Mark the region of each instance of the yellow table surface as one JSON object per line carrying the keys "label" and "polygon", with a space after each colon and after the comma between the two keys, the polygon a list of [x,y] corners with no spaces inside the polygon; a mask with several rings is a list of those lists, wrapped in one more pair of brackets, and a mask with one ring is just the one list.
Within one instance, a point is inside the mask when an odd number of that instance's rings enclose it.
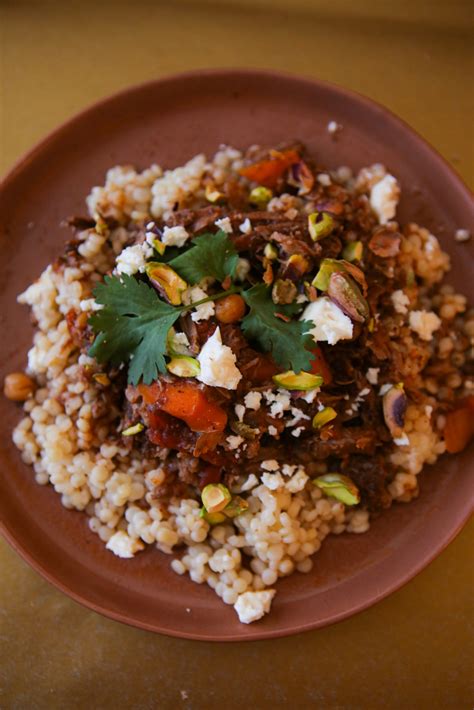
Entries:
{"label": "yellow table surface", "polygon": [[[2,172],[47,131],[94,100],[130,84],[191,68],[229,66],[271,67],[323,78],[359,91],[390,107],[424,135],[455,167],[471,186],[474,182],[472,115],[473,109],[472,3],[459,0],[363,1],[260,0],[147,2],[4,0],[0,4],[0,168]],[[1,540],[0,545],[0,708],[282,708],[472,708],[473,611],[472,544],[474,525],[470,524],[440,557],[407,586],[369,610],[332,627],[282,640],[232,645],[192,642],[163,637],[123,626],[82,608],[40,578]]]}

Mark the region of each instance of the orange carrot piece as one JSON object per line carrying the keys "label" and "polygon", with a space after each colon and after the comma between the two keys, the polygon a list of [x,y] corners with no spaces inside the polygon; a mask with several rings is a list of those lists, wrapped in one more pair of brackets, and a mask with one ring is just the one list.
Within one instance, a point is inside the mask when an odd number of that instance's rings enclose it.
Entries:
{"label": "orange carrot piece", "polygon": [[249,166],[243,168],[239,171],[241,175],[252,181],[256,182],[260,185],[271,188],[275,186],[279,178],[283,175],[290,165],[299,162],[300,158],[297,152],[293,150],[288,150],[283,152],[274,151],[272,157],[268,159],[260,161]]}

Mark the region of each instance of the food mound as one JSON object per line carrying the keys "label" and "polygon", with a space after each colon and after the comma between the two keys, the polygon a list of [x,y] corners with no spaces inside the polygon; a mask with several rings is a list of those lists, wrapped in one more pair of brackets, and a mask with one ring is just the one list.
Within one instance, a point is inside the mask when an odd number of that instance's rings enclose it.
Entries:
{"label": "food mound", "polygon": [[394,220],[401,187],[380,163],[354,173],[347,167],[324,171],[298,142],[273,149],[249,148],[245,153],[223,146],[210,162],[200,154],[181,167],[164,171],[155,164],[141,173],[128,166],[109,169],[104,187],[95,187],[87,199],[89,215],[68,220],[74,234],[61,255],[18,299],[31,307],[36,330],[26,372],[7,376],[6,395],[24,402],[25,415],[13,435],[24,461],[34,466],[37,483],[53,485],[65,507],[86,511],[89,526],[115,555],[129,559],[150,544],[173,556],[172,569],[214,589],[226,604],[233,605],[242,623],[256,621],[269,611],[278,577],[312,570],[314,554],[328,534],[364,533],[371,518],[398,501],[407,502],[418,495],[418,473],[444,453],[464,449],[472,433],[473,408],[471,339],[474,334],[474,311],[466,312],[466,299],[447,285],[439,285],[450,264],[436,237],[414,223],[402,227]]}

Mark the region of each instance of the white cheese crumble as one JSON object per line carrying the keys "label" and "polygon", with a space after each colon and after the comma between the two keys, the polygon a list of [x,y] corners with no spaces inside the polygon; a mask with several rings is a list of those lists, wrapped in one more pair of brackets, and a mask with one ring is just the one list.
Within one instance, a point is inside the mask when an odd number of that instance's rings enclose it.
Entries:
{"label": "white cheese crumble", "polygon": [[248,624],[261,618],[270,611],[271,603],[276,591],[272,588],[264,591],[251,592],[245,592],[238,597],[237,601],[233,606],[238,615],[240,622]]}
{"label": "white cheese crumble", "polygon": [[251,266],[249,261],[244,258],[239,258],[236,267],[235,272],[235,276],[237,280],[243,282],[247,277],[250,271]]}
{"label": "white cheese crumble", "polygon": [[471,236],[470,230],[466,229],[457,229],[455,233],[455,240],[459,242],[464,242],[469,240]]}
{"label": "white cheese crumble", "polygon": [[173,246],[182,247],[190,236],[184,227],[180,226],[171,227],[171,228],[165,226],[163,231],[163,235],[161,240],[164,245],[169,246]]}
{"label": "white cheese crumble", "polygon": [[296,299],[296,303],[299,304],[305,303],[309,301],[308,297],[303,293],[301,293],[297,295]]}
{"label": "white cheese crumble", "polygon": [[232,225],[229,217],[226,217],[216,220],[214,224],[221,230],[229,234],[233,233]]}
{"label": "white cheese crumble", "polygon": [[353,325],[349,317],[345,315],[341,309],[327,297],[320,297],[316,301],[312,302],[306,307],[301,316],[300,320],[312,321],[316,326],[309,331],[315,341],[324,341],[332,345],[336,344],[339,340],[350,339],[353,333]]}
{"label": "white cheese crumble", "polygon": [[306,403],[311,404],[313,403],[316,397],[320,390],[320,388],[315,388],[313,389],[308,391],[301,397]]}
{"label": "white cheese crumble", "polygon": [[278,461],[274,459],[269,459],[271,460],[265,460],[261,462],[261,468],[266,471],[273,472],[278,471],[279,469],[279,465]]}
{"label": "white cheese crumble", "polygon": [[122,274],[133,275],[138,272],[142,273],[145,271],[146,259],[153,255],[153,250],[147,243],[130,246],[124,249],[118,256],[116,260],[116,269],[117,273]]}
{"label": "white cheese crumble", "polygon": [[252,226],[251,222],[249,218],[246,218],[239,226],[240,233],[241,232],[245,234],[249,234],[252,230]]}
{"label": "white cheese crumble", "polygon": [[250,490],[256,486],[257,484],[258,486],[258,480],[255,474],[250,474],[247,479],[241,487],[239,491],[244,492]]}
{"label": "white cheese crumble", "polygon": [[405,432],[400,435],[402,436],[393,439],[394,443],[398,446],[406,446],[410,445],[410,442],[408,437]]}
{"label": "white cheese crumble", "polygon": [[245,411],[245,406],[241,404],[236,404],[234,408],[235,413],[239,421],[242,422],[244,417]]}
{"label": "white cheese crumble", "polygon": [[397,289],[391,294],[391,298],[393,306],[396,312],[400,314],[404,315],[408,312],[408,308],[410,301],[407,295],[401,289]]}
{"label": "white cheese crumble", "polygon": [[238,448],[244,441],[243,437],[242,437],[238,435],[231,435],[226,438],[226,440],[228,443],[228,447],[230,450],[234,450]]}
{"label": "white cheese crumble", "polygon": [[[215,314],[215,305],[213,301],[209,301],[196,307],[194,311],[191,314],[191,319],[195,322],[200,322],[203,320],[207,320]],[[182,294],[182,300],[185,305],[189,305],[206,298],[207,294],[203,289],[198,286],[186,289]]]}
{"label": "white cheese crumble", "polygon": [[170,339],[171,341],[171,346],[175,354],[181,355],[190,356],[190,344],[187,335],[183,332],[179,333],[173,333]]}
{"label": "white cheese crumble", "polygon": [[244,397],[244,401],[246,408],[256,411],[260,409],[262,397],[262,393],[255,391],[251,391]]}
{"label": "white cheese crumble", "polygon": [[386,394],[393,386],[393,384],[389,383],[387,383],[382,385],[379,391],[379,395],[382,396]]}
{"label": "white cheese crumble", "polygon": [[441,325],[441,320],[435,313],[423,310],[411,311],[409,318],[409,324],[411,329],[418,334],[420,338],[427,341],[431,340],[433,334]]}
{"label": "white cheese crumble", "polygon": [[268,404],[270,404],[270,413],[272,417],[277,418],[282,417],[284,412],[290,408],[291,400],[290,395],[282,389],[275,393],[270,390],[263,393]]}
{"label": "white cheese crumble", "polygon": [[271,490],[277,490],[284,487],[284,481],[280,472],[266,472],[261,475],[261,480],[265,487]]}
{"label": "white cheese crumble", "polygon": [[330,186],[331,184],[331,179],[329,175],[325,173],[321,173],[317,175],[317,179],[320,184],[324,186]]}
{"label": "white cheese crumble", "polygon": [[327,125],[327,131],[332,135],[334,135],[341,127],[335,120],[331,120]]}
{"label": "white cheese crumble", "polygon": [[285,487],[290,493],[295,493],[299,492],[303,490],[309,478],[305,471],[303,467],[299,467],[296,473],[293,474],[290,479],[286,482]]}
{"label": "white cheese crumble", "polygon": [[269,425],[268,428],[268,434],[273,437],[276,437],[278,434],[278,430],[275,426],[271,425]]}
{"label": "white cheese crumble", "polygon": [[199,375],[197,377],[198,380],[210,386],[221,387],[231,390],[236,389],[242,377],[242,375],[236,366],[236,357],[230,347],[222,344],[222,339],[220,329],[218,327],[211,337],[207,340],[197,358],[201,367]]}
{"label": "white cheese crumble", "polygon": [[377,216],[380,224],[386,224],[395,216],[400,194],[400,189],[396,178],[388,173],[370,189],[370,205]]}
{"label": "white cheese crumble", "polygon": [[106,545],[106,548],[111,551],[117,556],[123,558],[132,558],[135,554],[135,553],[144,549],[144,545],[140,540],[132,538],[126,533],[123,531],[118,531],[109,539]]}
{"label": "white cheese crumble", "polygon": [[378,378],[380,370],[380,368],[368,368],[366,375],[367,380],[370,384],[375,385],[378,383]]}
{"label": "white cheese crumble", "polygon": [[308,420],[311,418],[303,412],[303,411],[296,407],[291,407],[291,414],[293,415],[292,419],[288,420],[285,427],[291,427],[295,425],[303,420]]}
{"label": "white cheese crumble", "polygon": [[304,431],[304,427],[299,427],[291,431],[292,436],[298,438],[303,431]]}

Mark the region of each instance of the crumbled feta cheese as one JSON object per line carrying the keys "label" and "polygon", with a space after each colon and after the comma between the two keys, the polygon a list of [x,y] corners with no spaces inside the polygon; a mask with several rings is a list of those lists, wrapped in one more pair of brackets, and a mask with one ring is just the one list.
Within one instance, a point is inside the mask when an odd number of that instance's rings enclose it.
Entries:
{"label": "crumbled feta cheese", "polygon": [[296,493],[303,490],[309,478],[305,472],[304,468],[300,466],[296,472],[290,478],[285,484],[285,488],[291,493]]}
{"label": "crumbled feta cheese", "polygon": [[306,392],[301,398],[303,400],[308,404],[312,404],[320,390],[319,388],[313,388],[313,389]]}
{"label": "crumbled feta cheese", "polygon": [[455,240],[459,242],[464,242],[469,240],[471,236],[470,230],[466,229],[457,229],[455,233]]}
{"label": "crumbled feta cheese", "polygon": [[251,222],[249,218],[247,218],[239,225],[239,229],[242,233],[247,234],[249,234],[252,230],[252,226]]}
{"label": "crumbled feta cheese", "polygon": [[163,235],[161,240],[164,245],[169,246],[173,246],[182,247],[190,236],[184,227],[180,226],[171,227],[171,228],[165,226],[163,231]]}
{"label": "crumbled feta cheese", "polygon": [[88,299],[81,300],[79,304],[80,310],[86,312],[93,311],[97,311],[103,309],[104,305],[96,302],[93,297]]}
{"label": "crumbled feta cheese", "polygon": [[153,250],[147,243],[130,246],[126,248],[117,256],[116,263],[116,269],[117,273],[122,274],[133,275],[138,272],[142,273],[145,271],[146,259],[152,256]]}
{"label": "crumbled feta cheese", "polygon": [[268,428],[268,434],[273,437],[276,437],[278,434],[278,430],[275,426],[271,425],[269,425]]}
{"label": "crumbled feta cheese", "polygon": [[382,396],[386,394],[393,386],[393,384],[389,383],[385,383],[387,384],[383,384],[379,390],[379,395]]}
{"label": "crumbled feta cheese", "polygon": [[256,411],[260,410],[262,395],[260,392],[255,391],[251,391],[244,397],[244,401],[246,408]]}
{"label": "crumbled feta cheese", "polygon": [[242,422],[244,417],[245,411],[245,406],[241,404],[236,404],[234,408],[235,413],[239,421]]}
{"label": "crumbled feta cheese", "polygon": [[[191,319],[195,322],[200,322],[203,320],[207,320],[215,314],[215,305],[213,301],[209,301],[196,307],[194,311],[191,314]],[[182,294],[182,300],[185,305],[189,305],[206,298],[207,294],[203,289],[198,286],[186,289]]]}
{"label": "crumbled feta cheese", "polygon": [[405,433],[401,433],[403,434],[399,437],[393,439],[394,443],[399,446],[406,446],[410,445],[410,442],[408,437]]}
{"label": "crumbled feta cheese", "polygon": [[263,394],[270,407],[270,413],[272,417],[277,418],[282,417],[284,412],[290,408],[291,404],[291,399],[289,393],[281,390],[274,394],[270,389]]}
{"label": "crumbled feta cheese", "polygon": [[229,234],[233,233],[232,225],[229,217],[225,217],[215,221],[215,225],[221,230]]}
{"label": "crumbled feta cheese", "polygon": [[391,298],[393,306],[396,312],[403,315],[407,313],[410,300],[406,294],[401,289],[397,289],[391,294]]}
{"label": "crumbled feta cheese", "polygon": [[327,131],[332,135],[334,135],[341,127],[335,120],[331,120],[327,125]]}
{"label": "crumbled feta cheese", "polygon": [[400,193],[400,189],[396,178],[389,174],[387,174],[371,188],[370,195],[370,203],[372,208],[377,215],[380,224],[387,224],[395,215]]}
{"label": "crumbled feta cheese", "polygon": [[247,277],[250,271],[251,266],[248,260],[244,258],[239,258],[236,266],[235,273],[235,278],[239,281],[243,282]]}
{"label": "crumbled feta cheese", "polygon": [[299,422],[303,420],[308,420],[311,418],[303,412],[303,411],[296,407],[291,407],[291,414],[293,415],[292,419],[288,420],[285,427],[290,427],[295,426]]}
{"label": "crumbled feta cheese", "polygon": [[283,464],[282,469],[282,471],[283,475],[288,476],[292,476],[296,470],[298,466],[287,464]]}
{"label": "crumbled feta cheese", "polygon": [[242,375],[236,366],[236,357],[230,347],[222,344],[222,339],[220,329],[218,327],[211,337],[207,340],[197,358],[201,367],[200,372],[197,376],[198,380],[210,386],[221,387],[231,390],[236,389],[242,377]]}
{"label": "crumbled feta cheese", "polygon": [[156,226],[155,222],[153,221],[149,221],[151,222],[147,223],[146,228],[147,231],[153,230]]}
{"label": "crumbled feta cheese", "polygon": [[265,487],[271,490],[277,490],[284,487],[284,480],[279,472],[266,472],[261,475],[261,480]]}
{"label": "crumbled feta cheese", "polygon": [[420,338],[427,341],[431,340],[433,334],[441,325],[441,320],[434,312],[430,312],[423,310],[411,311],[409,318],[409,322],[410,328],[418,334]]}
{"label": "crumbled feta cheese", "polygon": [[305,303],[309,300],[305,293],[301,293],[297,295],[296,299],[296,303],[299,304]]}
{"label": "crumbled feta cheese", "polygon": [[258,483],[258,479],[257,478],[254,474],[250,474],[244,483],[240,488],[240,491],[243,492],[250,490],[255,487]]}
{"label": "crumbled feta cheese", "polygon": [[300,319],[314,322],[315,327],[309,331],[315,341],[324,341],[332,345],[336,344],[339,340],[351,338],[353,333],[353,325],[350,319],[343,312],[340,308],[327,297],[320,297],[315,301],[310,303],[305,309]]}
{"label": "crumbled feta cheese", "polygon": [[234,450],[238,448],[244,441],[243,437],[242,437],[238,435],[231,435],[226,438],[226,440],[228,443],[228,447],[230,450]]}
{"label": "crumbled feta cheese", "polygon": [[117,556],[123,558],[132,558],[135,554],[135,553],[144,549],[144,545],[140,540],[132,538],[125,531],[118,531],[109,539],[106,545],[106,548],[111,551]]}
{"label": "crumbled feta cheese", "polygon": [[270,611],[271,603],[276,591],[268,588],[267,590],[254,592],[255,591],[245,592],[238,597],[237,601],[233,606],[238,615],[240,622],[248,624],[261,618]]}
{"label": "crumbled feta cheese", "polygon": [[363,388],[359,393],[357,396],[355,401],[357,402],[361,402],[365,396],[366,397],[370,392],[370,388]]}
{"label": "crumbled feta cheese", "polygon": [[425,413],[428,418],[432,418],[431,417],[433,411],[433,407],[430,405],[426,405],[425,408]]}
{"label": "crumbled feta cheese", "polygon": [[304,431],[304,427],[300,427],[295,429],[290,433],[295,437],[298,438],[303,431]]}
{"label": "crumbled feta cheese", "polygon": [[324,186],[330,186],[331,184],[331,179],[329,175],[325,173],[321,173],[317,175],[317,179],[320,184]]}
{"label": "crumbled feta cheese", "polygon": [[269,459],[271,460],[265,460],[261,462],[261,467],[263,470],[273,472],[279,470],[279,465],[278,461],[274,459]]}
{"label": "crumbled feta cheese", "polygon": [[367,380],[370,384],[375,385],[378,383],[378,378],[380,370],[380,368],[368,368],[366,375]]}

